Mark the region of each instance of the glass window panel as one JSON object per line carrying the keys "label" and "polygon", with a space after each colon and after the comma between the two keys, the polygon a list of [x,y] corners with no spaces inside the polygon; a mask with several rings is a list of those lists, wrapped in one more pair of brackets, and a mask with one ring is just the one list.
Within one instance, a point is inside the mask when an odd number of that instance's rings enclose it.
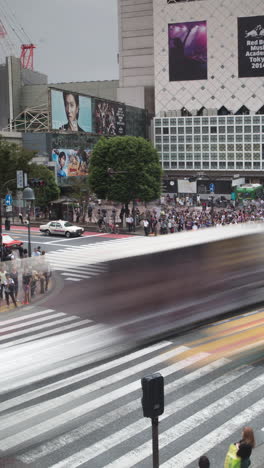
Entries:
{"label": "glass window panel", "polygon": [[225,124],[226,121],[225,117],[220,117],[219,120],[219,124]]}
{"label": "glass window panel", "polygon": [[253,116],[253,124],[259,124],[260,122],[260,116]]}
{"label": "glass window panel", "polygon": [[194,138],[194,142],[200,142],[201,140],[201,136],[199,135],[195,135]]}
{"label": "glass window panel", "polygon": [[217,145],[213,144],[211,144],[211,151],[217,151]]}
{"label": "glass window panel", "polygon": [[260,154],[259,153],[255,153],[253,156],[253,160],[260,160]]}
{"label": "glass window panel", "polygon": [[184,142],[185,141],[185,137],[183,136],[178,136],[178,142]]}
{"label": "glass window panel", "polygon": [[168,144],[164,144],[166,145],[163,145],[163,150],[164,152],[168,152],[169,150],[170,149]]}
{"label": "glass window panel", "polygon": [[251,126],[245,125],[244,128],[244,132],[247,133],[251,133]]}
{"label": "glass window panel", "polygon": [[183,118],[179,118],[178,121],[178,126],[179,126],[182,125],[180,126],[184,125],[184,119]]}
{"label": "glass window panel", "polygon": [[193,132],[193,128],[191,127],[186,127],[186,134],[192,134]]}
{"label": "glass window panel", "polygon": [[157,143],[156,147],[157,151],[161,152],[162,150],[162,145],[158,145]]}
{"label": "glass window panel", "polygon": [[208,134],[209,132],[209,128],[207,127],[202,127],[202,133],[204,134]]}
{"label": "glass window panel", "polygon": [[171,162],[171,167],[173,168],[177,168],[177,162]]}
{"label": "glass window panel", "polygon": [[201,162],[195,162],[194,165],[195,165],[195,169],[200,169],[201,167]]}
{"label": "glass window panel", "polygon": [[177,145],[173,144],[171,146],[171,151],[177,151]]}
{"label": "glass window panel", "polygon": [[184,145],[180,144],[178,147],[179,151],[184,151],[185,150]]}
{"label": "glass window panel", "polygon": [[243,151],[243,145],[241,144],[236,144],[236,151]]}
{"label": "glass window panel", "polygon": [[171,143],[176,143],[177,141],[177,137],[175,136],[171,136]]}
{"label": "glass window panel", "polygon": [[226,154],[224,153],[220,153],[219,156],[219,160],[226,160]]}
{"label": "glass window panel", "polygon": [[171,153],[171,160],[176,160],[177,158],[177,154],[175,153]]}
{"label": "glass window panel", "polygon": [[188,162],[186,162],[186,166],[188,169],[192,169],[193,167],[193,162],[186,161]]}
{"label": "glass window panel", "polygon": [[155,129],[155,131],[156,135],[160,135],[161,133],[161,128],[159,127]]}
{"label": "glass window panel", "polygon": [[229,133],[233,134],[234,132],[234,126],[227,126],[227,133],[228,133],[231,134]]}
{"label": "glass window panel", "polygon": [[207,135],[203,135],[202,137],[202,141],[205,142],[209,142],[209,136]]}
{"label": "glass window panel", "polygon": [[217,153],[212,153],[211,156],[211,160],[217,160]]}
{"label": "glass window panel", "polygon": [[234,142],[235,137],[234,137],[233,133],[232,135],[227,135],[227,141],[230,142]]}
{"label": "glass window panel", "polygon": [[186,125],[192,125],[192,118],[186,118]]}
{"label": "glass window panel", "polygon": [[251,116],[245,116],[244,119],[244,123],[246,124],[250,124],[252,121]]}
{"label": "glass window panel", "polygon": [[210,129],[211,134],[216,134],[217,132],[217,127],[215,126],[211,126]]}
{"label": "glass window panel", "polygon": [[155,140],[156,142],[157,143],[161,143],[162,139],[161,140],[161,136],[156,136]]}
{"label": "glass window panel", "polygon": [[170,132],[171,130],[171,134],[176,134],[177,132],[177,128],[175,127],[171,127]]}
{"label": "glass window panel", "polygon": [[192,144],[186,144],[186,151],[192,151]]}
{"label": "glass window panel", "polygon": [[183,160],[185,160],[185,154],[184,156],[181,152],[178,157],[178,159],[182,161]]}
{"label": "glass window panel", "polygon": [[209,154],[207,153],[203,153],[202,158],[204,160],[209,160]]}
{"label": "glass window panel", "polygon": [[210,124],[212,125],[216,125],[217,123],[217,118],[215,117],[211,117],[210,120]]}
{"label": "glass window panel", "polygon": [[209,162],[203,162],[203,169],[209,169]]}
{"label": "glass window panel", "polygon": [[201,131],[200,127],[194,127],[194,134],[200,134],[201,132]]}
{"label": "glass window panel", "polygon": [[175,126],[176,124],[176,119],[172,118],[171,120],[170,118],[170,126]]}
{"label": "glass window panel", "polygon": [[218,165],[218,163],[216,162],[211,162],[211,168],[213,169],[217,169]]}
{"label": "glass window panel", "polygon": [[167,153],[163,153],[163,159],[165,160],[169,160],[170,159],[170,155]]}
{"label": "glass window panel", "polygon": [[185,132],[184,131],[184,127],[179,127],[178,130],[179,135],[180,134],[184,134]]}
{"label": "glass window panel", "polygon": [[179,161],[178,166],[180,169],[184,169],[185,167],[185,162],[180,162]]}
{"label": "glass window panel", "polygon": [[260,162],[254,162],[253,165],[254,170],[255,169],[259,169],[260,167]]}
{"label": "glass window panel", "polygon": [[[194,151],[201,151],[201,145],[199,144],[194,144]],[[207,146],[209,145],[205,145],[203,146]]]}
{"label": "glass window panel", "polygon": [[193,154],[191,153],[187,153],[186,156],[186,160],[192,160],[193,158]]}
{"label": "glass window panel", "polygon": [[191,143],[192,143],[193,139],[193,136],[187,135],[186,138],[186,142]]}
{"label": "glass window panel", "polygon": [[245,168],[247,169],[251,169],[252,167],[252,163],[251,162],[247,162],[246,160],[245,164]]}
{"label": "glass window panel", "polygon": [[243,160],[243,153],[237,153],[236,155],[236,159],[239,160]]}
{"label": "glass window panel", "polygon": [[227,150],[230,151],[234,151],[234,145],[232,144],[228,144],[227,146]]}
{"label": "glass window panel", "polygon": [[237,133],[236,137],[236,141],[238,142],[242,142],[243,140],[243,135],[238,135]]}
{"label": "glass window panel", "polygon": [[221,169],[225,169],[226,167],[226,162],[224,162],[220,161],[219,164],[219,168]]}
{"label": "glass window panel", "polygon": [[234,122],[234,117],[227,117],[227,124],[230,124],[228,125],[232,124],[233,126]]}
{"label": "glass window panel", "polygon": [[194,125],[200,125],[201,121],[201,119],[199,118],[194,118]]}
{"label": "glass window panel", "polygon": [[260,148],[260,144],[253,144],[253,151],[260,151],[261,147]]}
{"label": "glass window panel", "polygon": [[226,145],[222,144],[219,145],[219,150],[222,151],[226,151]]}
{"label": "glass window panel", "polygon": [[242,133],[243,131],[243,127],[241,126],[236,126],[236,133]]}
{"label": "glass window panel", "polygon": [[253,137],[253,141],[256,141],[254,142],[259,141],[260,141],[260,135],[258,134],[254,134]]}
{"label": "glass window panel", "polygon": [[165,134],[165,135],[169,134],[169,128],[167,127],[163,127],[163,134]]}
{"label": "glass window panel", "polygon": [[209,121],[207,117],[206,118],[202,118],[202,125],[208,125]]}
{"label": "glass window panel", "polygon": [[242,169],[243,167],[243,162],[236,162],[236,168],[238,169]]}
{"label": "glass window panel", "polygon": [[163,126],[168,126],[169,124],[169,119],[165,118],[163,120]]}
{"label": "glass window panel", "polygon": [[161,126],[161,119],[156,119],[155,121],[155,125],[156,127]]}
{"label": "glass window panel", "polygon": [[250,134],[245,134],[244,136],[244,140],[247,142],[251,141],[252,139],[252,135]]}
{"label": "glass window panel", "polygon": [[226,131],[224,126],[220,126],[219,129],[219,133],[223,133],[222,134],[226,132]]}
{"label": "glass window panel", "polygon": [[243,121],[242,117],[238,116],[236,116],[235,119],[235,123],[238,124],[242,124],[243,122]]}
{"label": "glass window panel", "polygon": [[228,153],[227,158],[229,160],[234,160],[234,153]]}
{"label": "glass window panel", "polygon": [[197,153],[194,154],[194,159],[197,160],[201,160],[201,154]]}
{"label": "glass window panel", "polygon": [[222,142],[226,141],[226,135],[219,135],[219,141]]}
{"label": "glass window panel", "polygon": [[228,169],[233,169],[234,167],[234,162],[228,162]]}
{"label": "glass window panel", "polygon": [[251,144],[245,144],[245,151],[251,151],[252,149]]}
{"label": "glass window panel", "polygon": [[252,157],[251,153],[245,153],[245,160],[251,160],[252,158]]}
{"label": "glass window panel", "polygon": [[170,141],[170,137],[168,136],[163,136],[163,143],[169,143]]}
{"label": "glass window panel", "polygon": [[217,135],[211,135],[211,142],[217,142]]}

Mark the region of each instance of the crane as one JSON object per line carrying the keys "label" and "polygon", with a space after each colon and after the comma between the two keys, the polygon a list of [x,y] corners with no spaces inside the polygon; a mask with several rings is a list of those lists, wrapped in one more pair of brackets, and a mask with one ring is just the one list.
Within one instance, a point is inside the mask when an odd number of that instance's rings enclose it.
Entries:
{"label": "crane", "polygon": [[24,68],[34,70],[34,50],[36,47],[24,29],[19,23],[7,0],[0,0],[0,57],[2,58],[11,55],[17,56],[20,53],[21,66]]}

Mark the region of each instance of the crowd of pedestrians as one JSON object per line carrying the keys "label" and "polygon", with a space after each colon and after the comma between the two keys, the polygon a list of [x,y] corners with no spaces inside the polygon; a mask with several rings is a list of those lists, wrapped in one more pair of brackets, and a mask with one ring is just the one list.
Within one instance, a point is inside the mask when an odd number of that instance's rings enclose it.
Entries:
{"label": "crowd of pedestrians", "polygon": [[28,258],[28,253],[26,249],[20,249],[19,254],[15,251],[10,251],[11,255],[8,261],[2,262],[0,265],[0,306],[4,305],[4,302],[9,308],[11,300],[15,308],[20,304],[28,305],[37,294],[44,294],[48,289],[51,276],[51,271],[50,266],[45,254],[45,251],[39,247],[34,249],[32,257]]}
{"label": "crowd of pedestrians", "polygon": [[152,234],[154,235],[161,234],[161,235],[178,232],[192,230],[197,230],[203,228],[214,227],[218,227],[235,224],[258,221],[264,221],[264,204],[262,203],[257,204],[252,202],[246,206],[229,208],[204,207],[188,207],[186,206],[182,208],[163,206],[161,210],[154,209],[150,211],[146,211],[143,217],[143,227],[146,235]]}
{"label": "crowd of pedestrians", "polygon": [[[250,459],[253,448],[256,446],[254,434],[252,427],[246,426],[243,429],[241,439],[237,442],[230,444],[225,459],[224,464],[224,468],[247,468],[252,464]],[[198,468],[210,468],[210,462],[207,456],[203,454],[200,458],[198,462]]]}

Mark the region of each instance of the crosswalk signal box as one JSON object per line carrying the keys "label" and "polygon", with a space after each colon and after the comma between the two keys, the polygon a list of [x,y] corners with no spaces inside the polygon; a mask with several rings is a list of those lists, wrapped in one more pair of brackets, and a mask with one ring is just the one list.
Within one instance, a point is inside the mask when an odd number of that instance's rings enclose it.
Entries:
{"label": "crosswalk signal box", "polygon": [[162,375],[157,373],[145,377],[141,379],[142,391],[143,391],[142,404],[143,413],[144,417],[146,417],[154,419],[163,414],[164,410],[164,379]]}

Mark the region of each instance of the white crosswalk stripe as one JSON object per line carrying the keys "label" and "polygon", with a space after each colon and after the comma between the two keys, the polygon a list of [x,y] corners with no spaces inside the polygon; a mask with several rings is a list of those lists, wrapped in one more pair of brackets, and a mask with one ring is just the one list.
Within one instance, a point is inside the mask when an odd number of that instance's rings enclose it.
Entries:
{"label": "white crosswalk stripe", "polygon": [[[177,467],[196,467],[199,456],[208,451],[213,451],[221,441],[227,447],[236,432],[264,413],[264,400],[262,396],[264,385],[264,373],[255,367],[247,365],[235,368],[227,358],[213,359],[209,352],[194,352],[186,346],[176,346],[169,341],[163,341],[111,359],[91,367],[88,358],[92,348],[103,337],[104,343],[111,330],[99,324],[88,323],[78,330],[73,328],[66,332],[58,334],[55,339],[52,335],[34,340],[39,334],[37,320],[41,320],[39,326],[45,326],[51,321],[55,328],[61,328],[58,322],[67,319],[63,313],[49,309],[2,321],[0,331],[9,348],[3,351],[2,362],[0,415],[1,419],[0,434],[0,453],[14,457],[26,465],[59,468],[89,467],[98,468],[151,467],[151,438],[150,421],[142,417],[141,400],[141,379],[143,375],[160,371],[165,380],[165,412],[160,418],[160,466],[164,468]],[[32,341],[18,344],[27,326]],[[69,326],[84,321],[77,317],[71,316]],[[223,466],[223,460],[219,460],[219,465],[214,464],[215,468]],[[220,415],[220,424],[215,423]]]}
{"label": "white crosswalk stripe", "polygon": [[89,279],[107,271],[107,266],[104,262],[104,254],[110,252],[113,247],[131,245],[131,242],[135,244],[135,239],[137,242],[137,238],[123,238],[121,239],[117,239],[99,242],[92,244],[83,245],[74,247],[66,247],[65,249],[53,251],[48,253],[47,256],[53,270],[63,271],[62,275],[66,281],[80,281],[85,279]]}

